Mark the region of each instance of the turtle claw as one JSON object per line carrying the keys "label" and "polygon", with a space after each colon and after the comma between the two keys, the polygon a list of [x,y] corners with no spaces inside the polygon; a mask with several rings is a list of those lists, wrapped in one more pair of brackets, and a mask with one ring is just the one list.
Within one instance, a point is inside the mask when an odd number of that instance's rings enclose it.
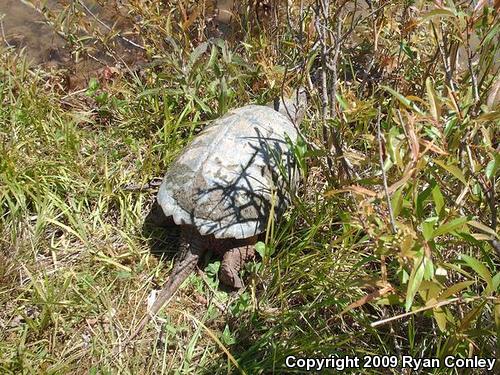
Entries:
{"label": "turtle claw", "polygon": [[222,283],[227,286],[231,288],[236,289],[238,290],[243,288],[244,287],[243,283],[236,270],[229,268],[231,267],[226,267],[223,264],[219,273],[219,278]]}

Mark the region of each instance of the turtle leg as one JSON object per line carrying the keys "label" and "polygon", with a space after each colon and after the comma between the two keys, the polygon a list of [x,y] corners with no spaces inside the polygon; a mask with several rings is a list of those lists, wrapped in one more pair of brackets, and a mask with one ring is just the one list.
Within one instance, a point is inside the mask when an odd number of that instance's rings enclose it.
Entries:
{"label": "turtle leg", "polygon": [[199,233],[196,230],[189,226],[183,226],[181,233],[181,239],[180,252],[176,260],[172,271],[167,282],[161,290],[157,299],[151,309],[151,315],[155,315],[159,310],[172,296],[177,290],[182,283],[191,273],[195,268],[202,255],[203,255],[206,249],[203,239]]}
{"label": "turtle leg", "polygon": [[166,284],[163,287],[156,300],[153,304],[148,314],[145,314],[131,335],[128,337],[123,346],[127,346],[143,329],[151,319],[151,317],[156,315],[166,302],[167,303],[177,290],[182,283],[191,273],[195,268],[200,258],[206,250],[206,245],[204,240],[196,230],[189,226],[182,226],[180,251],[179,255],[175,262],[173,269]]}
{"label": "turtle leg", "polygon": [[255,248],[254,244],[248,244],[242,246],[236,247],[228,250],[224,253],[219,274],[219,278],[222,283],[236,289],[240,289],[243,287],[243,283],[238,273],[246,262],[254,258],[255,254]]}

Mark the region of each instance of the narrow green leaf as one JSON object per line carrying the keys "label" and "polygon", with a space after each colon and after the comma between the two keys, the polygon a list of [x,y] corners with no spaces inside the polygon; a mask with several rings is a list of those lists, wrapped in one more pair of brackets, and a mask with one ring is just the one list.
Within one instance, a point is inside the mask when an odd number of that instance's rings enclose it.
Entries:
{"label": "narrow green leaf", "polygon": [[493,290],[495,291],[499,289],[500,283],[500,272],[499,272],[492,278],[492,282]]}
{"label": "narrow green leaf", "polygon": [[473,284],[474,284],[474,281],[464,281],[455,284],[444,290],[438,297],[439,300],[444,300],[448,298],[449,297],[454,295]]}
{"label": "narrow green leaf", "polygon": [[413,268],[409,278],[405,305],[406,311],[409,311],[412,305],[415,296],[422,282],[425,270],[425,266],[423,258],[415,260],[415,264]]}
{"label": "narrow green leaf", "polygon": [[434,162],[442,168],[449,172],[450,173],[456,178],[462,182],[467,186],[467,182],[461,170],[455,165],[448,165],[442,161],[440,160],[435,159]]}
{"label": "narrow green leaf", "polygon": [[434,89],[433,83],[430,77],[429,76],[426,80],[426,86],[428,97],[430,110],[431,114],[435,121],[439,121],[441,114],[441,104],[439,99]]}
{"label": "narrow green leaf", "polygon": [[446,313],[442,307],[440,308],[434,308],[433,310],[433,314],[439,329],[443,332],[446,330],[446,325],[447,321],[446,317]]}
{"label": "narrow green leaf", "polygon": [[493,291],[493,280],[491,274],[485,265],[481,262],[475,258],[467,255],[461,254],[461,259],[463,259],[467,264],[470,267],[486,282],[489,290]]}
{"label": "narrow green leaf", "polygon": [[487,165],[485,171],[485,173],[488,179],[491,179],[495,177],[499,167],[500,163],[500,155],[495,155],[495,156]]}
{"label": "narrow green leaf", "polygon": [[84,236],[81,235],[72,228],[66,225],[55,219],[54,219],[47,217],[46,216],[45,220],[63,229],[72,234],[81,240],[82,242],[86,242],[86,237],[84,240]]}
{"label": "narrow green leaf", "polygon": [[416,208],[415,213],[417,217],[417,218],[421,218],[423,216],[423,212],[425,203],[431,194],[434,186],[433,187],[433,183],[417,195],[416,202]]}
{"label": "narrow green leaf", "polygon": [[422,225],[422,233],[424,237],[425,240],[428,241],[432,239],[433,238],[434,226],[436,219],[434,218],[430,219],[428,219],[423,222]]}
{"label": "narrow green leaf", "polygon": [[424,280],[432,280],[434,276],[434,266],[432,260],[426,257],[424,257],[424,274],[423,276]]}
{"label": "narrow green leaf", "polygon": [[217,60],[218,54],[218,50],[216,46],[212,45],[211,52],[211,54],[207,65],[209,68],[213,67],[215,63]]}
{"label": "narrow green leaf", "polygon": [[446,17],[455,17],[456,15],[452,10],[445,8],[441,8],[439,9],[435,9],[422,15],[422,19],[426,19],[436,17],[441,17],[439,18]]}
{"label": "narrow green leaf", "polygon": [[460,320],[460,324],[458,330],[463,331],[468,330],[471,325],[471,324],[483,310],[484,304],[485,306],[486,301],[483,301],[469,312],[465,315],[465,317]]}
{"label": "narrow green leaf", "polygon": [[338,102],[339,103],[343,110],[347,110],[349,107],[349,106],[346,100],[339,94],[337,94],[335,95]]}
{"label": "narrow green leaf", "polygon": [[453,232],[456,229],[463,226],[468,220],[468,218],[466,217],[460,217],[455,219],[454,219],[442,225],[435,229],[431,237],[431,239],[441,235]]}
{"label": "narrow green leaf", "polygon": [[208,42],[203,42],[194,49],[191,53],[189,59],[189,66],[192,67],[198,60],[207,50],[208,46]]}
{"label": "narrow green leaf", "polygon": [[481,46],[483,46],[487,45],[493,40],[498,37],[498,35],[500,31],[500,23],[497,23],[488,33],[484,38],[481,43]]}
{"label": "narrow green leaf", "polygon": [[443,209],[445,205],[444,198],[438,185],[436,184],[432,190],[432,194],[434,201],[437,215],[438,214],[441,218],[443,210]]}
{"label": "narrow green leaf", "polygon": [[424,112],[412,101],[404,96],[393,89],[387,86],[382,85],[381,87],[390,93],[402,104],[409,109],[411,109],[424,116]]}
{"label": "narrow green leaf", "polygon": [[396,190],[391,199],[391,204],[393,209],[393,213],[396,218],[400,213],[403,205],[403,200],[404,200],[402,192],[404,188],[400,188]]}
{"label": "narrow green leaf", "polygon": [[160,88],[153,88],[151,89],[147,89],[138,94],[137,98],[145,97],[146,96],[157,95],[161,93],[162,91],[162,89]]}
{"label": "narrow green leaf", "polygon": [[476,228],[483,231],[484,232],[489,234],[494,237],[499,238],[498,234],[491,228],[479,222],[474,220],[470,220],[467,224]]}

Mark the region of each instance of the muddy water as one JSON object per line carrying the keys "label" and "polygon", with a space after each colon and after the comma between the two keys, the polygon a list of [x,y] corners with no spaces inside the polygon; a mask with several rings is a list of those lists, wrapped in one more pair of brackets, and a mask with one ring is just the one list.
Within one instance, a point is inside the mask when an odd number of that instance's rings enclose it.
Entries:
{"label": "muddy water", "polygon": [[[40,8],[41,1],[17,0],[0,0],[0,42],[3,47],[19,50],[24,48],[27,59],[33,64],[41,65],[46,68],[56,67],[66,69],[67,75],[68,89],[78,89],[84,87],[90,78],[94,77],[107,67],[133,68],[144,61],[144,51],[120,37],[116,37],[105,46],[94,38],[88,39],[84,43],[87,48],[86,53],[77,54],[75,50],[71,51],[65,38],[57,33],[53,25],[49,25]],[[133,39],[135,35],[129,36],[133,27],[133,22],[120,7],[120,1],[107,0],[103,7],[93,0],[86,0],[78,2],[71,0],[49,0],[44,3],[46,10],[56,16],[67,10],[69,5],[78,5],[80,12],[85,15],[83,20],[88,30],[98,31],[102,35],[106,35],[110,32],[105,25],[111,25],[121,34],[127,34],[129,40]],[[91,34],[79,31],[76,36],[83,36]],[[75,21],[68,18],[69,22]]]}
{"label": "muddy water", "polygon": [[[123,5],[127,0],[111,0],[101,1],[102,6],[95,0],[0,0],[0,43],[3,47],[19,49],[25,48],[25,54],[32,64],[40,64],[46,68],[55,67],[68,69],[69,88],[81,88],[90,77],[96,76],[99,70],[107,67],[124,66],[132,68],[144,62],[145,58],[143,51],[120,37],[115,37],[107,46],[97,43],[95,39],[86,40],[87,53],[77,54],[68,47],[67,40],[55,32],[54,26],[48,25],[45,17],[30,4],[40,7],[42,3],[53,14],[60,14],[70,5],[77,6],[89,28],[98,30],[102,36],[110,33],[103,24],[111,25],[123,35],[127,35],[127,38],[140,43],[136,29],[134,32],[134,22],[127,14],[127,10]],[[234,16],[238,13],[237,1],[232,0],[206,0],[207,19],[213,19],[216,28],[208,32],[208,36],[226,38],[236,32],[239,28]],[[459,70],[467,69],[465,55],[463,48],[458,51],[457,66]],[[477,49],[478,40],[472,39],[472,50]],[[360,6],[361,16],[367,12],[367,8]],[[80,31],[79,37],[91,34]],[[495,67],[499,65],[500,58],[495,61]],[[67,28],[67,24],[62,28]]]}
{"label": "muddy water", "polygon": [[49,62],[55,59],[60,59],[60,51],[64,49],[65,41],[61,36],[54,32],[53,28],[45,23],[43,17],[35,10],[27,5],[23,4],[20,0],[0,0],[0,17],[3,29],[0,26],[1,38],[1,42],[5,47],[26,48],[26,52],[28,57],[31,62],[36,64],[45,62]]}

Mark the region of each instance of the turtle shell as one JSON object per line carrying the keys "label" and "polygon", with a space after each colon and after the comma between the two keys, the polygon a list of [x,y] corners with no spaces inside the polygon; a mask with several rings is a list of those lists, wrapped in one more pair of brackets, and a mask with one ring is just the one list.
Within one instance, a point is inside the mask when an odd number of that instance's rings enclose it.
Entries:
{"label": "turtle shell", "polygon": [[217,238],[246,238],[263,232],[266,228],[269,216],[273,214],[276,219],[286,208],[289,202],[287,191],[295,186],[297,172],[288,140],[295,142],[297,138],[297,133],[293,124],[288,118],[268,106],[249,105],[229,111],[225,116],[215,121],[198,134],[172,164],[166,173],[159,190],[157,199],[165,214],[172,217],[176,224],[187,224],[195,226],[202,235],[212,234]]}

